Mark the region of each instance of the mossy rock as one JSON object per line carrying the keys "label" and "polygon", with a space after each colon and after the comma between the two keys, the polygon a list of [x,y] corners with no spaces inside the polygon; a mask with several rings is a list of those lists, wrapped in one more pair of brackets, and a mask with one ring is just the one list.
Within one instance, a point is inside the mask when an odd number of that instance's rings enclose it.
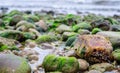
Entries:
{"label": "mossy rock", "polygon": [[117,49],[113,51],[112,54],[115,60],[120,63],[120,49]]}
{"label": "mossy rock", "polygon": [[0,51],[9,50],[19,50],[19,48],[18,48],[21,44],[17,41],[12,39],[8,39],[6,38],[0,37]]}
{"label": "mossy rock", "polygon": [[14,39],[21,42],[21,41],[25,41],[27,39],[35,39],[37,37],[32,33],[26,32],[22,32],[14,30],[5,30],[0,32],[0,36],[5,38]]}
{"label": "mossy rock", "polygon": [[17,10],[13,10],[7,15],[11,17],[15,15],[23,15],[23,13]]}
{"label": "mossy rock", "polygon": [[71,46],[71,48],[74,44],[75,39],[76,41],[77,36],[72,36],[71,38],[70,36],[66,42],[65,46]]}
{"label": "mossy rock", "polygon": [[90,34],[90,31],[86,29],[79,29],[78,32],[80,35]]}
{"label": "mossy rock", "polygon": [[89,29],[90,30],[91,29],[91,25],[89,23],[85,22],[82,22],[78,24],[73,26],[73,31],[78,31],[80,29]]}
{"label": "mossy rock", "polygon": [[35,25],[29,22],[22,20],[23,21],[19,21],[16,25],[16,29],[17,28],[21,26],[25,26],[27,28],[35,28]]}
{"label": "mossy rock", "polygon": [[66,57],[51,55],[47,55],[44,59],[43,64],[42,65],[46,72],[57,71],[59,71],[63,73],[76,73],[77,72],[79,68],[79,64],[77,59],[73,57]]}
{"label": "mossy rock", "polygon": [[64,32],[62,35],[62,40],[65,41],[70,37],[78,35],[77,33],[73,32]]}
{"label": "mossy rock", "polygon": [[44,34],[46,35],[42,35],[37,38],[36,41],[38,43],[50,42],[58,40],[59,39],[55,36],[49,35]]}
{"label": "mossy rock", "polygon": [[31,22],[35,22],[39,21],[39,17],[35,15],[25,15],[23,16],[26,21]]}
{"label": "mossy rock", "polygon": [[19,21],[23,20],[23,17],[20,15],[16,15],[12,16],[12,17],[9,24],[11,26],[15,26]]}
{"label": "mossy rock", "polygon": [[25,59],[11,54],[0,54],[0,72],[3,73],[31,73],[31,69],[29,65]]}
{"label": "mossy rock", "polygon": [[96,34],[98,32],[102,31],[102,30],[98,28],[95,28],[92,30],[92,34]]}
{"label": "mossy rock", "polygon": [[72,28],[69,26],[63,24],[61,25],[56,28],[56,32],[60,33],[67,32],[72,32]]}
{"label": "mossy rock", "polygon": [[114,66],[112,64],[108,63],[98,63],[100,64],[95,64],[90,66],[89,69],[90,70],[97,70],[103,73],[106,71],[109,71],[114,69]]}

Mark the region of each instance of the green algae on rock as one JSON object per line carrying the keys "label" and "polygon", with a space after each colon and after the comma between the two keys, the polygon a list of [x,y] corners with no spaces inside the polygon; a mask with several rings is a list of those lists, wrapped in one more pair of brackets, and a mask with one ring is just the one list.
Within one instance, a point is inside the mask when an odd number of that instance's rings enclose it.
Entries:
{"label": "green algae on rock", "polygon": [[59,71],[63,73],[76,73],[79,69],[79,64],[77,59],[73,57],[67,57],[59,56],[51,55],[47,55],[44,59],[42,66],[43,64],[43,68],[45,68],[45,71],[48,72],[55,71]]}
{"label": "green algae on rock", "polygon": [[20,15],[14,15],[11,19],[9,25],[11,26],[15,26],[19,21],[23,20],[23,17]]}
{"label": "green algae on rock", "polygon": [[102,30],[98,28],[95,28],[92,30],[92,34],[96,34],[98,32],[102,31]]}
{"label": "green algae on rock", "polygon": [[17,41],[12,39],[8,39],[6,38],[0,37],[0,51],[9,50],[20,50],[17,48],[21,46],[21,44]]}
{"label": "green algae on rock", "polygon": [[120,63],[120,49],[117,49],[113,51],[112,54],[115,60]]}
{"label": "green algae on rock", "polygon": [[36,40],[36,41],[38,44],[41,43],[48,42],[57,41],[58,39],[58,37],[50,35],[44,34],[46,35],[40,35]]}
{"label": "green algae on rock", "polygon": [[3,73],[31,73],[31,69],[29,65],[25,59],[11,54],[0,54],[0,72]]}
{"label": "green algae on rock", "polygon": [[5,31],[0,31],[0,36],[5,38],[14,39],[18,41],[25,41],[27,39],[35,39],[37,37],[33,34],[28,32],[22,32],[15,30],[3,30]]}
{"label": "green algae on rock", "polygon": [[61,25],[56,28],[56,32],[60,33],[67,32],[72,32],[72,28],[69,26],[63,24]]}
{"label": "green algae on rock", "polygon": [[108,62],[112,61],[113,58],[112,58],[111,54],[113,50],[112,44],[111,44],[109,40],[108,41],[105,37],[98,35],[79,35],[75,42],[74,47],[75,50],[77,55],[82,58],[86,59],[89,63],[95,63]]}
{"label": "green algae on rock", "polygon": [[73,26],[73,31],[78,31],[80,29],[89,29],[90,30],[91,29],[91,25],[89,23],[85,22],[80,22],[82,23],[79,23]]}
{"label": "green algae on rock", "polygon": [[71,46],[71,48],[74,44],[75,39],[76,41],[77,36],[71,36],[73,37],[69,37],[66,42],[65,46]]}
{"label": "green algae on rock", "polygon": [[77,33],[73,32],[64,32],[62,35],[62,40],[65,41],[70,37],[78,35]]}

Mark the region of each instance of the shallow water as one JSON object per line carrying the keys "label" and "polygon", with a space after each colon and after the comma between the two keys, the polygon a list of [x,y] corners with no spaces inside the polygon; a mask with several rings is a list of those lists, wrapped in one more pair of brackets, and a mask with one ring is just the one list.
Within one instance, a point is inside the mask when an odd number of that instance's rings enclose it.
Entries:
{"label": "shallow water", "polygon": [[108,15],[112,15],[116,14],[120,15],[120,0],[16,0],[18,1],[14,0],[4,0],[0,1],[0,7],[5,7],[9,8],[9,11],[16,9],[24,11],[27,10],[37,11],[44,10],[48,10],[46,11],[52,10],[59,13],[63,13],[65,14],[69,13],[76,14],[80,12],[89,12],[97,14],[102,14],[107,16]]}

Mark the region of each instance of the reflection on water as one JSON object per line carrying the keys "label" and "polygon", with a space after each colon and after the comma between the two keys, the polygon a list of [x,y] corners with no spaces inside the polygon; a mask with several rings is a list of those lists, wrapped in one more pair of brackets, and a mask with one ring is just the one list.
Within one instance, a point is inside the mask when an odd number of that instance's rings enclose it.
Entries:
{"label": "reflection on water", "polygon": [[90,12],[98,14],[111,15],[116,14],[120,14],[120,0],[16,0],[18,1],[14,0],[1,0],[0,3],[0,7],[4,7],[9,8],[9,11],[14,9],[23,10],[21,11],[30,10],[34,11],[47,10],[52,10],[57,12],[66,13],[70,13],[77,14],[79,12]]}

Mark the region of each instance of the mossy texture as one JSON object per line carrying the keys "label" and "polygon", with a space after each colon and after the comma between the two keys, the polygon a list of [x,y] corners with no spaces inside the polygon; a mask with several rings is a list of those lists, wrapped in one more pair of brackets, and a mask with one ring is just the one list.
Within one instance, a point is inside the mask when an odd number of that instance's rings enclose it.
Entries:
{"label": "mossy texture", "polygon": [[76,73],[77,72],[79,68],[79,64],[76,58],[72,57],[67,57],[59,56],[51,55],[47,55],[44,59],[42,66],[43,64],[43,68],[45,68],[45,71],[48,72],[55,71],[59,71],[63,73]]}

